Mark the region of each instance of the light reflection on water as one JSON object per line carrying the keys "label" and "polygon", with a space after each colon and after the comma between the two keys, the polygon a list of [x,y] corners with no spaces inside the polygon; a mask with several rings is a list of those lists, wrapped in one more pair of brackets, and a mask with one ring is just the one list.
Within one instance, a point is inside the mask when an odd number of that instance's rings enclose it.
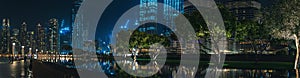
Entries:
{"label": "light reflection on water", "polygon": [[[185,75],[185,77],[196,75],[196,78],[203,78],[205,75],[206,71],[211,69],[207,69],[207,67],[198,67],[198,69],[195,69],[195,67],[183,67],[179,68],[177,63],[166,63],[160,70],[158,64],[153,63],[148,66],[143,66],[148,61],[135,61],[135,62],[127,60],[128,59],[120,60],[116,61],[112,59],[105,59],[91,58],[83,60],[84,59],[75,59],[71,57],[42,57],[38,60],[45,62],[49,62],[57,64],[66,66],[68,68],[77,68],[80,70],[85,70],[97,72],[103,72],[110,77],[121,77],[125,78],[132,77],[134,76],[128,74],[123,70],[119,68],[122,66],[127,68],[130,70],[134,70],[141,69],[148,70],[148,72],[140,72],[141,74],[146,73],[153,72],[157,70],[158,70],[157,74],[153,75],[152,77],[170,78],[175,77],[174,74],[176,72],[182,74],[180,75]],[[229,68],[225,68],[217,71],[221,72],[220,73],[220,78],[297,78],[296,75],[296,71],[292,69],[245,69]],[[16,61],[12,64],[7,63],[7,61],[3,62],[4,59],[0,59],[0,78],[12,78],[25,77],[29,75],[28,70],[28,62],[20,61]],[[81,65],[74,65],[74,60],[84,61],[85,63]],[[193,70],[197,70],[197,72],[193,72]],[[120,65],[116,64],[120,62]],[[177,71],[180,70],[182,71]]]}
{"label": "light reflection on water", "polygon": [[[133,71],[139,69],[148,70],[148,72],[142,72],[136,71],[142,74],[145,73],[153,72],[157,70],[160,70],[154,75],[150,77],[156,77],[171,78],[175,77],[174,73],[176,72],[179,73],[185,77],[190,77],[196,74],[196,78],[201,78],[205,77],[205,72],[210,69],[207,69],[207,67],[200,67],[196,70],[195,67],[183,67],[179,68],[178,66],[180,65],[176,64],[170,64],[166,63],[161,70],[158,68],[157,64],[153,63],[154,64],[149,64],[152,66],[145,66],[140,63],[148,63],[144,61],[131,62],[133,61],[125,60],[115,61],[111,59],[101,59],[97,60],[100,62],[95,62],[94,63],[95,59],[85,60],[76,59],[78,60],[87,62],[87,63],[80,65],[74,66],[73,60],[72,59],[68,59],[64,58],[66,59],[60,59],[56,61],[58,63],[64,65],[69,68],[76,68],[80,70],[85,70],[97,72],[103,72],[110,77],[134,77],[131,75],[127,74],[124,70],[120,69],[120,66],[124,66],[123,67]],[[225,68],[217,71],[221,72],[220,73],[220,78],[295,78],[296,76],[295,70],[281,69],[243,69],[229,68]],[[55,61],[49,59],[48,62],[53,62]],[[117,62],[121,64],[117,66]],[[192,71],[197,70],[197,73]]]}
{"label": "light reflection on water", "polygon": [[228,77],[233,78],[292,78],[290,77],[294,78],[295,76],[295,71],[293,70],[279,70],[263,69],[224,69],[223,68],[221,77],[224,78],[230,78]]}

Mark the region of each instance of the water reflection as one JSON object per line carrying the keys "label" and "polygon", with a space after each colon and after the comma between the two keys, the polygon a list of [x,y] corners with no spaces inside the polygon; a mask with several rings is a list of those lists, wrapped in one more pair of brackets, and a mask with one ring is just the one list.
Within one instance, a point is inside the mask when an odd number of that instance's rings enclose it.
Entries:
{"label": "water reflection", "polygon": [[[59,58],[55,61],[56,60],[46,59],[42,59],[45,61],[51,62],[55,62],[58,64],[64,65],[69,68],[76,68],[80,70],[84,70],[96,72],[100,72],[104,73],[110,77],[114,78],[115,77],[124,77],[122,78],[135,77],[123,71],[126,69],[121,69],[121,67],[126,68],[128,68],[125,70],[130,70],[134,71],[138,69],[148,70],[148,72],[143,72],[135,71],[141,74],[146,73],[158,71],[157,73],[150,77],[159,78],[180,78],[184,77],[186,78],[190,78],[195,75],[196,77],[197,78],[201,78],[205,77],[206,72],[214,69],[209,69],[206,67],[198,67],[198,69],[195,68],[197,67],[184,67],[186,66],[181,67],[176,63],[172,63],[168,62],[160,69],[159,70],[159,65],[155,63],[156,62],[149,64],[152,66],[146,66],[143,64],[148,62],[146,61],[130,61],[126,59],[116,61],[112,59],[104,59],[92,58],[83,60],[81,59],[75,59],[82,61],[86,62],[86,63],[79,65],[74,66],[74,59],[68,58]],[[295,73],[298,71],[291,69],[243,69],[229,68],[226,68],[217,70],[220,74],[220,78],[296,78],[298,73]],[[176,75],[175,73],[179,73],[181,75]],[[197,72],[193,72],[196,71],[197,69]],[[97,61],[99,62],[94,62]]]}
{"label": "water reflection", "polygon": [[263,69],[224,69],[223,68],[221,77],[224,78],[230,78],[228,77],[233,78],[231,77],[238,78],[246,78],[244,77],[251,78],[292,78],[290,77],[295,78],[295,75],[294,70],[279,70]]}

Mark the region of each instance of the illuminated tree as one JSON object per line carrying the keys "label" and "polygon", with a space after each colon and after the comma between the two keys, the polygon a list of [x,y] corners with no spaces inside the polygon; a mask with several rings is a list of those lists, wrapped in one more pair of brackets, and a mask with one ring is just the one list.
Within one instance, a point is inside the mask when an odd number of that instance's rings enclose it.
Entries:
{"label": "illuminated tree", "polygon": [[278,0],[275,5],[268,9],[268,13],[265,17],[266,20],[265,20],[268,25],[268,29],[272,29],[271,32],[273,37],[281,39],[292,39],[295,41],[296,45],[296,49],[297,49],[295,57],[295,62],[294,69],[298,68],[297,67],[299,56],[299,39],[300,33],[299,33],[300,15],[300,1],[298,0]]}

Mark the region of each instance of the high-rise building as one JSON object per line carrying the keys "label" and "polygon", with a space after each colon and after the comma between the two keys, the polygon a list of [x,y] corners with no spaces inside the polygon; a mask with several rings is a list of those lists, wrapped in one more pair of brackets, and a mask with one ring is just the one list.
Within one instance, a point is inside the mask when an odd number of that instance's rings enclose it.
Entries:
{"label": "high-rise building", "polygon": [[21,44],[19,45],[23,46],[27,46],[27,41],[26,43],[27,39],[27,26],[26,22],[23,22],[20,29],[19,39],[21,42]]}
{"label": "high-rise building", "polygon": [[10,39],[10,23],[9,19],[3,19],[2,30],[2,40],[3,38],[1,45],[2,49],[2,53],[10,53],[10,44],[11,46]]}
{"label": "high-rise building", "polygon": [[[20,43],[20,47],[23,46],[24,46],[24,52],[28,52],[29,49],[27,48],[30,47],[30,43],[29,40],[30,42],[29,37],[27,29],[27,25],[26,22],[23,22],[21,26],[20,31],[19,39],[21,42]],[[20,52],[22,48],[18,48],[19,50]]]}
{"label": "high-rise building", "polygon": [[45,43],[46,39],[46,35],[45,30],[40,23],[37,25],[37,35],[36,42],[38,47],[37,48],[38,52],[45,52],[46,50],[46,41]]}
{"label": "high-rise building", "polygon": [[226,4],[227,5],[225,6],[229,8],[231,12],[235,17],[238,21],[249,20],[258,20],[261,15],[260,8],[261,10],[261,3],[260,3],[256,0],[228,0]]}
{"label": "high-rise building", "polygon": [[[171,29],[175,31],[176,31],[175,20],[176,18],[179,14],[184,12],[184,0],[164,0],[164,5],[165,3],[164,8],[164,14],[163,12],[164,16],[164,23],[165,21],[167,25],[171,27],[170,29]],[[170,35],[170,32],[169,34],[170,31],[167,31],[164,33]],[[174,10],[180,11],[179,12],[175,12],[171,10],[173,9]],[[171,7],[173,8],[170,8]]]}
{"label": "high-rise building", "polygon": [[[225,5],[230,11],[234,16],[235,19],[237,19],[237,21],[250,20],[258,20],[258,19],[261,15],[260,8],[261,10],[261,3],[257,0],[215,0],[218,5]],[[194,5],[189,2],[189,0],[186,0],[184,6],[185,10],[185,14],[190,15],[194,12],[197,11],[198,11],[195,6],[200,6],[198,5]]]}
{"label": "high-rise building", "polygon": [[[81,33],[78,33],[83,30],[80,26],[82,26],[82,17],[83,19],[82,15],[77,14],[77,10],[78,12],[80,5],[81,7],[81,2],[82,4],[83,0],[75,0],[73,1],[72,16],[72,28],[71,26],[70,31],[72,31],[72,33],[71,33],[74,41],[69,41],[74,43],[71,43],[73,48],[78,48],[82,47],[82,37]],[[75,23],[75,18],[77,18],[77,23]]]}
{"label": "high-rise building", "polygon": [[63,20],[60,21],[59,33],[60,37],[59,35],[60,39],[60,44],[61,48],[60,49],[61,53],[66,54],[69,52],[70,52],[70,48],[69,48],[72,44],[71,45],[72,41],[71,43],[72,37],[72,33],[70,29],[71,27],[69,25],[65,25],[65,21]]}
{"label": "high-rise building", "polygon": [[139,31],[151,33],[156,33],[157,28],[157,24],[147,24],[145,26],[145,22],[146,23],[152,22],[156,23],[158,21],[157,19],[158,15],[157,17],[158,13],[158,1],[156,0],[140,0],[140,13],[139,20],[140,24],[144,24],[144,25],[141,25],[143,26],[139,28]]}
{"label": "high-rise building", "polygon": [[[35,48],[36,50],[37,45],[36,47],[36,41],[34,37],[35,36],[35,32],[33,31],[28,31],[27,34],[27,45],[29,46],[25,46],[25,53],[24,51],[25,54],[32,53]],[[31,47],[31,51],[30,49]]]}
{"label": "high-rise building", "polygon": [[82,0],[73,0],[72,14],[72,26],[74,22],[77,15],[77,11],[78,11],[80,7],[82,2],[84,1]]}
{"label": "high-rise building", "polygon": [[60,45],[59,44],[59,29],[58,20],[54,18],[53,18],[49,20],[49,29],[48,33],[49,45],[49,50],[48,51],[52,53],[58,54],[59,52]]}
{"label": "high-rise building", "polygon": [[[175,22],[175,18],[180,14],[178,13],[183,13],[184,11],[184,0],[140,0],[140,8],[139,23],[145,25],[141,25],[143,26],[139,28],[139,31],[151,33],[155,33],[158,34],[162,33],[164,34],[169,32],[171,31],[164,31],[166,30],[170,30],[168,29],[170,28],[162,27],[161,25],[157,24],[157,21],[164,21],[167,26],[171,27],[170,29],[175,30],[176,30]],[[163,6],[159,6],[158,3],[162,3],[164,4]],[[175,12],[172,10],[176,10],[180,12]],[[158,17],[162,17],[164,18],[159,18],[158,20]],[[148,23],[154,23],[152,24],[146,24]],[[163,32],[160,31],[163,30]],[[162,16],[160,15],[163,14]]]}
{"label": "high-rise building", "polygon": [[[12,30],[12,34],[11,41],[12,47],[13,47],[15,48],[10,51],[14,52],[14,54],[18,54],[19,51],[20,53],[20,49],[21,45],[20,47],[20,42],[18,38],[19,34],[19,29],[14,29]],[[13,44],[14,44],[14,45],[13,46]],[[13,51],[13,50],[14,50],[15,51]]]}

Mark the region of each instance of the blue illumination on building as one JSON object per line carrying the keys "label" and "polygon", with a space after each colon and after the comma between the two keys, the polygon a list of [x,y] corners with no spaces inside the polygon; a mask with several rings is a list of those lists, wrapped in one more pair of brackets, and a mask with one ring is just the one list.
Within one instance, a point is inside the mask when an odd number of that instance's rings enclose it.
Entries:
{"label": "blue illumination on building", "polygon": [[60,34],[66,34],[70,32],[70,27],[63,27],[65,28],[61,28],[60,32],[59,30]]}
{"label": "blue illumination on building", "polygon": [[[140,24],[151,23],[149,22],[156,23],[158,22],[156,21],[162,21],[166,23],[168,27],[169,26],[170,26],[172,30],[176,31],[175,23],[175,19],[179,14],[180,13],[184,13],[184,0],[140,0],[140,15],[139,20]],[[150,25],[141,25],[143,26],[139,28],[140,31],[144,32],[157,33],[155,34],[161,33],[157,31],[160,30],[165,30],[169,28],[159,26],[159,25],[152,24]],[[158,6],[158,3],[162,3],[165,5],[161,6]],[[165,31],[162,33],[168,33],[171,31]],[[157,18],[160,17],[160,14],[163,14],[162,18]],[[172,10],[176,10],[180,12],[175,12]]]}
{"label": "blue illumination on building", "polygon": [[[173,9],[179,11],[180,13],[184,13],[184,0],[164,0],[164,5],[165,3],[164,8],[164,14],[163,12],[164,16],[164,21],[165,21],[167,25],[173,27],[170,29],[175,30],[176,30],[175,23],[175,18],[180,14],[173,11],[171,10]],[[170,8],[171,7],[173,8]]]}
{"label": "blue illumination on building", "polygon": [[123,29],[127,30],[128,29],[128,25],[130,21],[131,20],[127,20],[126,24],[121,26],[120,28]]}

